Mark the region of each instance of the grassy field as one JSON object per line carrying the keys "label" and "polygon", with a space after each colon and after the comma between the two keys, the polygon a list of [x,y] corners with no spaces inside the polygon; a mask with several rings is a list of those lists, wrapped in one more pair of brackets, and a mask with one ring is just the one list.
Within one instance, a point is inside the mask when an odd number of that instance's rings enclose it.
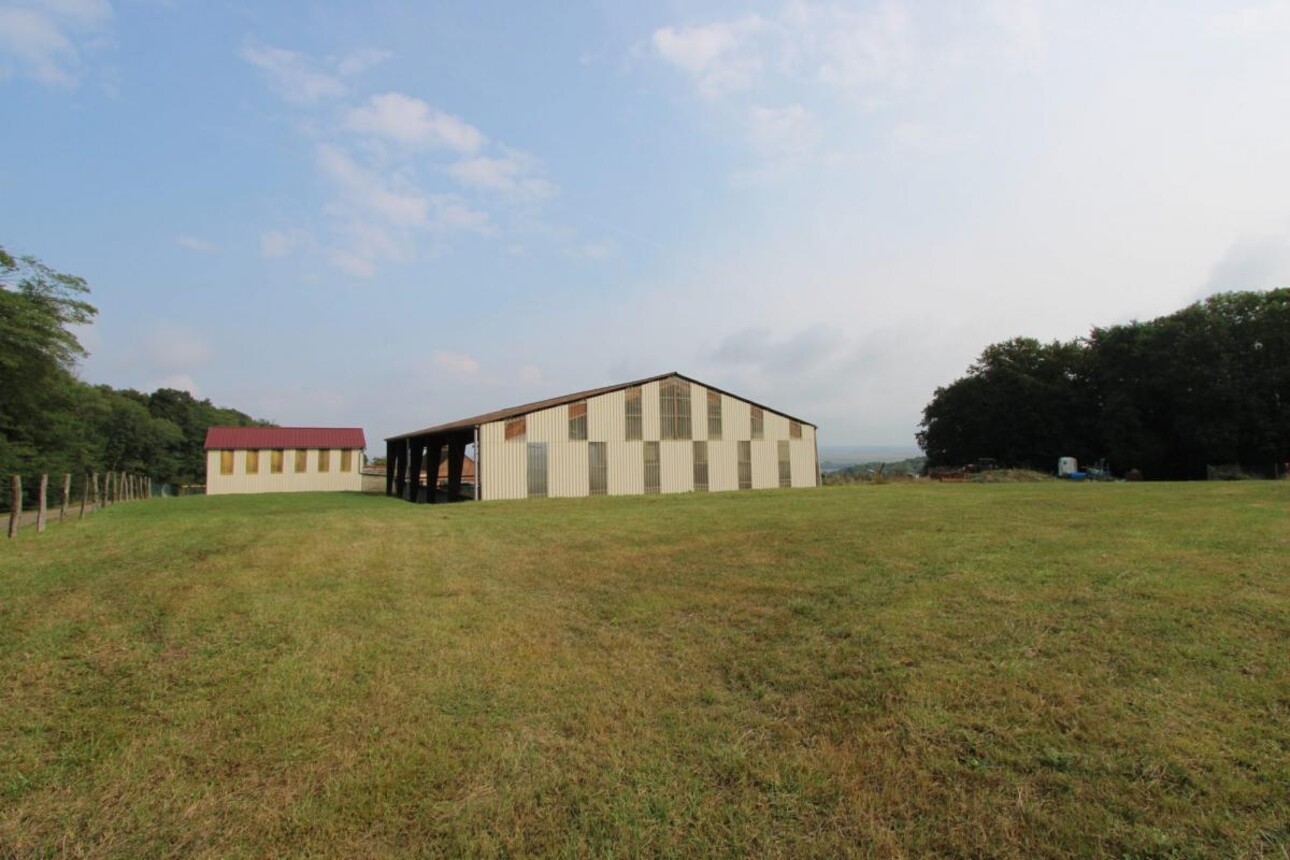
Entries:
{"label": "grassy field", "polygon": [[1290,482],[1221,484],[876,486],[695,496],[418,506],[359,494],[196,498],[138,502],[0,544],[0,856],[102,857],[433,856],[1290,857]]}

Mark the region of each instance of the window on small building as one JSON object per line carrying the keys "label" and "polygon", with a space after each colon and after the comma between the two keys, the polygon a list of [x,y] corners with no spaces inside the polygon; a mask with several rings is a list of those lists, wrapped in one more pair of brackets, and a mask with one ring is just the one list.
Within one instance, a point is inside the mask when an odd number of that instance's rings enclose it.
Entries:
{"label": "window on small building", "polygon": [[591,495],[607,495],[607,444],[603,442],[588,442],[589,491]]}
{"label": "window on small building", "polygon": [[644,445],[644,493],[649,494],[660,494],[660,443],[656,441],[646,441]]}
{"label": "window on small building", "polygon": [[303,473],[307,471],[307,457],[308,451],[305,449],[298,449],[295,451],[294,464],[294,473]]}
{"label": "window on small building", "polygon": [[569,404],[568,409],[569,441],[585,441],[587,437],[587,405],[586,401]]}
{"label": "window on small building", "polygon": [[220,453],[220,475],[232,475],[234,472],[234,451],[230,450],[222,450]]}
{"label": "window on small building", "polygon": [[284,470],[284,451],[281,449],[275,449],[270,451],[270,472],[273,474],[281,474]]}
{"label": "window on small building", "polygon": [[548,476],[547,443],[527,443],[527,495],[531,498],[539,498],[548,496]]}
{"label": "window on small building", "polygon": [[665,440],[687,440],[691,438],[691,417],[690,384],[684,380],[669,378],[660,382],[660,406],[661,438]]}
{"label": "window on small building", "polygon": [[788,440],[778,440],[777,445],[779,486],[782,488],[792,487],[791,472],[790,445]]}
{"label": "window on small building", "polygon": [[320,449],[318,452],[318,471],[321,473],[328,473],[330,470],[330,457],[331,451],[328,449]]}
{"label": "window on small building", "polygon": [[738,441],[738,488],[742,490],[752,488],[752,472],[751,441]]}
{"label": "window on small building", "polygon": [[352,471],[353,465],[353,453],[352,449],[342,449],[340,459],[340,469],[341,473],[348,473]]}
{"label": "window on small building", "polygon": [[625,389],[625,440],[630,441],[640,441],[643,436],[642,389],[638,386]]}
{"label": "window on small building", "polygon": [[505,441],[525,442],[526,436],[526,416],[520,416],[520,417],[508,419],[505,423],[504,434]]}
{"label": "window on small building", "polygon": [[693,483],[695,492],[708,492],[709,486],[708,445],[707,441],[693,441]]}
{"label": "window on small building", "polygon": [[764,413],[762,408],[753,406],[750,410],[751,432],[751,438],[754,440],[762,440],[764,437]]}
{"label": "window on small building", "polygon": [[800,422],[793,420],[790,423],[790,439],[802,439],[802,426]]}
{"label": "window on small building", "polygon": [[708,440],[720,440],[722,436],[722,398],[720,392],[707,391]]}
{"label": "window on small building", "polygon": [[259,473],[259,450],[248,450],[246,453],[245,464],[246,474],[251,475],[255,475]]}

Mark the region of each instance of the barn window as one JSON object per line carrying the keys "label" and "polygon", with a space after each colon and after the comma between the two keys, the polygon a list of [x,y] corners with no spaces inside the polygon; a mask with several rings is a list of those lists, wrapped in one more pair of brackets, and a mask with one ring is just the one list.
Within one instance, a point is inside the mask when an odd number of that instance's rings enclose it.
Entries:
{"label": "barn window", "polygon": [[591,495],[607,495],[607,446],[605,442],[589,442],[588,447],[589,491]]}
{"label": "barn window", "polygon": [[246,453],[246,460],[245,464],[246,474],[251,475],[255,475],[259,473],[259,450],[248,450]]}
{"label": "barn window", "polygon": [[587,439],[587,403],[584,401],[568,405],[569,438],[570,441],[583,441]]}
{"label": "barn window", "polygon": [[751,441],[738,441],[738,489],[752,489],[752,474]]}
{"label": "barn window", "polygon": [[340,471],[343,473],[348,473],[352,471],[352,457],[353,451],[350,449],[344,449],[341,451],[340,466]]}
{"label": "barn window", "polygon": [[800,422],[794,420],[790,422],[790,439],[802,439],[802,426]]}
{"label": "barn window", "polygon": [[750,410],[751,432],[751,438],[754,440],[760,440],[764,438],[764,413],[762,408],[753,406]]}
{"label": "barn window", "polygon": [[660,404],[661,438],[667,440],[686,440],[691,438],[691,419],[690,386],[688,382],[673,377],[660,382]]}
{"label": "barn window", "polygon": [[708,492],[709,486],[708,445],[707,441],[693,441],[693,474],[694,492]]}
{"label": "barn window", "polygon": [[330,471],[330,449],[320,449],[318,452],[318,471],[321,473],[326,473]]}
{"label": "barn window", "polygon": [[713,391],[707,391],[708,440],[720,440],[722,436],[722,399],[720,393]]}
{"label": "barn window", "polygon": [[504,435],[505,441],[509,441],[524,442],[526,437],[526,416],[520,416],[520,417],[508,419],[505,424]]}
{"label": "barn window", "polygon": [[646,494],[660,494],[660,443],[656,441],[646,441],[644,445],[644,490]]}
{"label": "barn window", "polygon": [[275,449],[270,451],[270,470],[272,474],[281,474],[284,470],[284,451],[281,449]]}
{"label": "barn window", "polygon": [[308,453],[306,449],[298,449],[295,451],[294,466],[295,473],[303,473],[307,471],[307,455]]}
{"label": "barn window", "polygon": [[230,450],[222,450],[220,453],[220,475],[232,475],[234,472],[234,451]]}
{"label": "barn window", "polygon": [[637,441],[643,439],[642,396],[641,387],[637,386],[626,389],[625,394],[625,439],[629,441]]}
{"label": "barn window", "polygon": [[539,498],[548,496],[548,476],[547,443],[527,443],[527,495],[531,498]]}
{"label": "barn window", "polygon": [[788,440],[779,440],[777,443],[779,486],[782,488],[787,488],[792,486],[791,473],[790,444]]}

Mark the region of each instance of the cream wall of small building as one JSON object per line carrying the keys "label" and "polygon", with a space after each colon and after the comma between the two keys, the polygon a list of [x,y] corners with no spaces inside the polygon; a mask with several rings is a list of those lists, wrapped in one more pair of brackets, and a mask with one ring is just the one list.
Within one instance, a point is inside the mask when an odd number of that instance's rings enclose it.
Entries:
{"label": "cream wall of small building", "polygon": [[362,450],[353,448],[349,472],[341,472],[342,449],[330,449],[328,473],[318,472],[319,449],[306,449],[306,471],[301,473],[294,472],[296,449],[278,449],[283,451],[283,471],[277,474],[271,473],[272,449],[259,450],[259,473],[247,474],[247,450],[233,450],[233,475],[221,474],[221,459],[223,451],[215,449],[206,451],[206,495],[323,491],[362,491]]}
{"label": "cream wall of small building", "polygon": [[[625,390],[620,390],[587,399],[587,441],[570,440],[567,404],[526,414],[524,439],[505,440],[505,420],[481,425],[478,457],[481,498],[487,500],[527,498],[528,492],[528,443],[546,443],[548,497],[587,496],[590,490],[588,442],[607,442],[607,490],[610,495],[644,494],[644,441],[626,439]],[[642,433],[644,440],[660,442],[660,492],[669,494],[694,491],[694,440],[707,441],[709,492],[738,490],[738,442],[750,440],[753,489],[779,488],[778,441],[788,440],[792,487],[817,486],[818,477],[814,427],[802,423],[800,439],[791,439],[790,418],[765,409],[763,439],[751,440],[751,404],[723,393],[721,439],[708,440],[707,389],[691,383],[691,440],[661,440],[660,382],[642,385]]]}

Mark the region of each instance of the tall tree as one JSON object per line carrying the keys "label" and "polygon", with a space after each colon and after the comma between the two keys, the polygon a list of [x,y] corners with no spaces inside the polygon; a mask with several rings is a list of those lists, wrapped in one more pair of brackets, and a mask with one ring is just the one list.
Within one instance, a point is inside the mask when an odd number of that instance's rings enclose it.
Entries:
{"label": "tall tree", "polygon": [[82,278],[55,271],[34,257],[14,257],[0,246],[0,469],[7,471],[53,470],[66,465],[66,451],[75,444],[75,425],[58,418],[67,414],[75,400],[77,382],[72,374],[77,360],[86,354],[71,327],[90,323],[97,310],[84,299],[89,289]]}

